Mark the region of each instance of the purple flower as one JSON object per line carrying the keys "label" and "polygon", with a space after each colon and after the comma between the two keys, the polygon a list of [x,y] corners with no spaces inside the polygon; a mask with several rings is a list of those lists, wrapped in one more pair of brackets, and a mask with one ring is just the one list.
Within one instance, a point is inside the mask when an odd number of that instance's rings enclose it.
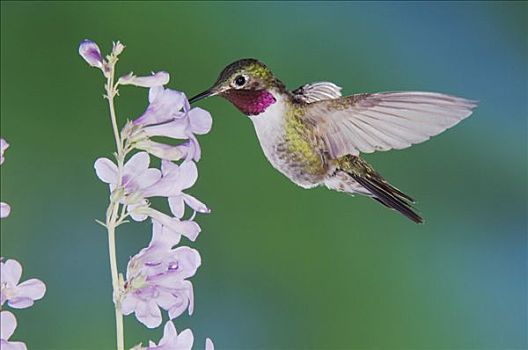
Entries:
{"label": "purple flower", "polygon": [[160,72],[154,73],[150,76],[144,76],[138,77],[131,73],[122,77],[118,79],[118,84],[123,85],[131,85],[150,88],[155,87],[162,86],[168,83],[170,78],[169,73],[162,71]]}
{"label": "purple flower", "polygon": [[162,225],[167,230],[171,231],[175,235],[183,235],[192,241],[195,241],[201,230],[200,226],[195,222],[191,220],[180,220],[177,218],[172,217],[159,211],[149,207],[147,201],[145,201],[141,204],[136,206],[129,206],[129,210],[131,211],[131,217],[137,221],[142,221],[149,217],[151,217],[153,221]]}
{"label": "purple flower", "polygon": [[22,342],[9,342],[9,338],[11,337],[15,330],[17,326],[17,322],[15,316],[11,312],[7,311],[0,311],[0,349],[5,350],[27,350],[26,345]]}
{"label": "purple flower", "polygon": [[169,121],[175,117],[183,107],[186,100],[185,94],[171,89],[166,89],[161,86],[154,87],[149,90],[149,105],[144,113],[133,122],[137,125],[147,125],[163,123]]}
{"label": "purple flower", "polygon": [[201,155],[200,146],[194,134],[205,134],[210,131],[212,124],[212,119],[210,113],[200,108],[191,108],[184,93],[161,87],[155,87],[150,89],[149,94],[149,105],[145,113],[134,121],[134,124],[143,126],[144,133],[149,137],[159,136],[168,137],[176,139],[188,139],[188,151],[186,155],[186,159],[190,159],[199,160]]}
{"label": "purple flower", "polygon": [[144,128],[148,136],[163,136],[178,139],[184,139],[188,138],[189,134],[195,134],[202,135],[207,133],[211,130],[212,120],[210,113],[203,109],[197,107],[190,109],[186,107],[188,103],[185,99],[184,111],[173,115],[172,117],[165,120],[160,124],[148,126]]}
{"label": "purple flower", "polygon": [[160,308],[167,310],[170,319],[177,317],[187,309],[190,315],[193,311],[193,293],[192,284],[186,279],[194,275],[201,262],[200,255],[196,250],[184,246],[171,249],[166,242],[161,240],[159,235],[154,235],[153,239],[148,247],[143,249],[135,256],[131,258],[127,267],[127,278],[125,282],[124,291],[120,305],[124,315],[134,313],[139,321],[149,328],[158,327],[162,321]]}
{"label": "purple flower", "polygon": [[80,43],[79,48],[79,53],[84,60],[91,66],[103,69],[104,62],[101,55],[101,52],[97,44],[91,40],[85,39]]}
{"label": "purple flower", "polygon": [[[115,191],[119,180],[118,167],[110,160],[106,158],[101,158],[97,159],[94,166],[98,177],[104,182],[108,183],[113,194],[118,197],[119,202],[127,205],[127,210],[133,220],[138,221],[144,221],[147,217],[151,217],[156,221],[164,225],[167,229],[172,230],[176,234],[182,234],[194,241],[200,232],[200,228],[198,224],[191,220],[180,220],[181,216],[176,218],[171,217],[161,212],[150,207],[149,203],[145,198],[155,196],[168,197],[165,193],[159,191],[155,192],[156,186],[154,185],[161,180],[161,172],[157,169],[153,168],[149,168],[150,160],[148,153],[144,152],[139,152],[132,156],[124,166],[121,183],[125,192]],[[200,202],[193,197],[188,195],[182,194],[189,203],[191,203],[202,212],[207,212],[208,209]],[[177,177],[172,176],[171,179],[177,182]],[[178,181],[185,181],[184,177]],[[179,186],[176,182],[175,186]],[[172,164],[177,168],[177,165]]]}
{"label": "purple flower", "polygon": [[46,289],[45,284],[41,281],[37,279],[31,279],[19,284],[20,278],[22,274],[22,266],[15,260],[10,259],[5,262],[1,261],[0,263],[1,299],[0,305],[3,305],[7,301],[9,306],[20,309],[32,306],[35,300],[39,300],[44,296]]}
{"label": "purple flower", "polygon": [[4,153],[10,145],[9,144],[5,139],[1,138],[0,139],[0,165],[3,164],[4,160],[5,160],[4,155]]}
{"label": "purple flower", "polygon": [[[190,329],[186,329],[179,334],[177,332],[173,322],[169,321],[164,325],[164,331],[163,336],[158,344],[151,341],[149,342],[149,346],[146,348],[141,347],[141,346],[133,348],[132,350],[138,349],[153,350],[191,350],[193,345],[194,339],[193,333]],[[206,342],[205,350],[215,350],[212,341],[207,337]]]}
{"label": "purple flower", "polygon": [[178,145],[171,145],[158,142],[151,140],[144,131],[141,125],[136,125],[132,122],[128,121],[121,131],[121,138],[126,141],[129,146],[139,150],[145,151],[161,159],[176,161],[181,159],[187,157],[189,147],[185,142]]}
{"label": "purple flower", "polygon": [[[149,168],[150,158],[147,152],[140,152],[133,155],[123,167],[123,173],[121,177],[121,184],[124,188],[124,196],[126,196],[125,202],[128,204],[136,204],[143,199],[141,191],[157,182],[161,177],[161,172],[157,169],[153,168]],[[104,182],[109,184],[112,192],[116,188],[119,181],[118,167],[112,161],[107,158],[98,158],[94,165],[97,176]]]}
{"label": "purple flower", "polygon": [[190,195],[183,193],[183,190],[187,189],[193,186],[198,177],[197,167],[193,161],[185,161],[179,166],[172,162],[163,160],[161,166],[162,178],[157,182],[148,188],[144,192],[147,197],[158,196],[168,197],[169,205],[173,214],[178,218],[182,218],[184,214],[185,203],[196,212],[205,213],[211,212],[206,205],[194,197]]}
{"label": "purple flower", "polygon": [[189,140],[187,144],[188,150],[186,157],[187,160],[193,159],[197,162],[201,156],[201,149],[195,134],[201,135],[209,132],[212,125],[212,119],[210,113],[200,108],[194,108],[181,114],[176,118],[169,122],[157,125],[145,126],[144,131],[149,137],[160,136],[178,139],[187,139]]}

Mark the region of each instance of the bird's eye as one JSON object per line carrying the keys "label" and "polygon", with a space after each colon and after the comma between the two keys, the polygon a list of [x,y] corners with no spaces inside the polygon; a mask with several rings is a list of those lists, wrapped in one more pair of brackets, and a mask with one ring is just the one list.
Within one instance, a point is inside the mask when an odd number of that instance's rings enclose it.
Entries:
{"label": "bird's eye", "polygon": [[239,75],[235,78],[234,82],[236,86],[241,87],[246,83],[246,78],[244,76],[240,75]]}

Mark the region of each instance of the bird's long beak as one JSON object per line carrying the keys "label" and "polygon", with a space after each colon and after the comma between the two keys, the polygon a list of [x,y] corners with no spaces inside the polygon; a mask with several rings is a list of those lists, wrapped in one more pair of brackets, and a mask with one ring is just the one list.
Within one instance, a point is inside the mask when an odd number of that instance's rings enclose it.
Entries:
{"label": "bird's long beak", "polygon": [[217,94],[216,93],[213,89],[209,89],[196,95],[188,100],[191,104],[198,101]]}

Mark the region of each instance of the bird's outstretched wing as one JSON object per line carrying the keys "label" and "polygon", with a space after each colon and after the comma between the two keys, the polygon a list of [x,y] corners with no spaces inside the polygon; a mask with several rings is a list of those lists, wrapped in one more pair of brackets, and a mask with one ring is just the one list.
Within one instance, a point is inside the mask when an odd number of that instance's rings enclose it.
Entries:
{"label": "bird's outstretched wing", "polygon": [[306,103],[312,103],[318,101],[337,98],[341,97],[341,88],[333,83],[329,82],[313,82],[315,83],[306,84],[292,91],[295,100]]}
{"label": "bird's outstretched wing", "polygon": [[371,94],[359,94],[335,99],[318,101],[306,106],[306,111],[304,119],[315,127],[316,132],[324,141],[331,156],[337,158],[348,154],[355,155],[393,149],[403,149],[415,144],[423,142],[453,126],[470,115],[476,106],[476,102],[461,98],[438,93],[422,92],[386,92]]}

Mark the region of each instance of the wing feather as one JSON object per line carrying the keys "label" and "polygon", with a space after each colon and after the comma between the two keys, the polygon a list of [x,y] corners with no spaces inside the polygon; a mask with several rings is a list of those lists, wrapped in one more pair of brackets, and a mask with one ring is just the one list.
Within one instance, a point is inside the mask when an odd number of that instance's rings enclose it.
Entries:
{"label": "wing feather", "polygon": [[477,104],[476,102],[453,96],[438,93],[422,92],[387,92],[372,94],[362,94],[328,100],[316,101],[310,104],[307,110],[306,116],[315,126],[328,148],[330,155],[335,158],[350,154],[368,153],[393,149],[403,149],[415,144],[423,142],[453,126],[470,115]]}
{"label": "wing feather", "polygon": [[307,103],[311,103],[323,100],[332,99],[341,97],[341,88],[333,83],[329,82],[315,82],[310,84],[306,84],[293,91],[292,92],[296,100],[301,101]]}

